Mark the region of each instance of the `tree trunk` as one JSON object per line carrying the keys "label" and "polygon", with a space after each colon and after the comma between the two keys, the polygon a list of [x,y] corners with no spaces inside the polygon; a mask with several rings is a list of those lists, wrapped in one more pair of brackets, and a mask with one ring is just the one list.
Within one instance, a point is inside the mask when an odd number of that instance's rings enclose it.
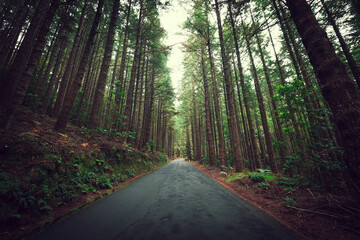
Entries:
{"label": "tree trunk", "polygon": [[309,56],[310,61],[318,78],[320,87],[322,94],[329,105],[334,117],[335,124],[339,131],[342,142],[341,143],[344,150],[344,157],[351,179],[349,180],[353,190],[359,197],[360,174],[360,97],[353,82],[348,75],[344,63],[338,57],[335,52],[334,48],[325,32],[320,26],[306,0],[286,0],[290,10],[292,18],[302,39],[302,41]]}
{"label": "tree trunk", "polygon": [[45,113],[48,107],[50,100],[51,94],[52,94],[57,76],[60,71],[60,65],[64,55],[66,47],[67,41],[68,33],[61,37],[63,38],[62,41],[60,48],[54,68],[48,85],[47,90],[44,97],[41,108],[40,113]]}
{"label": "tree trunk", "polygon": [[[252,54],[249,38],[247,33],[246,32],[244,33],[248,52],[252,68],[252,72],[254,79],[256,93],[259,106],[260,113],[264,132],[265,136],[265,141],[267,148],[267,152],[269,156],[269,161],[272,172],[277,173],[278,171],[276,160],[272,143],[272,140],[269,127],[265,108],[262,94],[256,68]],[[243,25],[245,28],[244,24]]]}
{"label": "tree trunk", "polygon": [[118,47],[117,49],[115,59],[113,71],[110,88],[109,92],[109,96],[106,109],[105,124],[104,128],[107,129],[109,125],[110,127],[112,124],[113,123],[108,121],[112,121],[111,114],[111,109],[115,110],[114,109],[112,106],[113,102],[114,104],[113,97],[113,92],[115,85],[115,81],[117,74],[117,68],[119,57],[121,50],[121,46],[120,42],[121,42],[122,37],[120,34],[119,39]]}
{"label": "tree trunk", "polygon": [[211,166],[215,166],[215,161],[214,144],[211,129],[210,102],[209,89],[206,70],[204,55],[204,49],[205,48],[201,47],[201,61],[203,80],[204,87],[205,101],[205,113],[206,133],[206,137],[208,146],[209,164]]}
{"label": "tree trunk", "polygon": [[142,36],[141,36],[143,20],[144,2],[144,0],[140,0],[140,11],[138,23],[137,28],[137,32],[135,49],[134,56],[129,84],[128,92],[127,93],[126,104],[124,112],[124,124],[122,130],[124,132],[130,131],[133,129],[129,129],[130,125],[130,117],[133,101],[134,87],[135,83],[135,79],[138,68],[138,63],[141,47],[141,40]]}
{"label": "tree trunk", "polygon": [[[283,164],[285,162],[285,158],[288,154],[287,148],[285,146],[285,139],[282,127],[280,123],[279,116],[277,109],[277,105],[273,97],[274,97],[273,89],[270,78],[269,72],[266,63],[260,40],[260,39],[257,33],[255,33],[255,35],[263,67],[264,74],[267,84],[271,101],[271,105],[275,116],[274,127],[275,125],[278,131],[279,141],[279,148],[280,156]],[[254,23],[254,21],[252,13],[251,14],[251,15],[253,23]]]}
{"label": "tree trunk", "polygon": [[92,129],[99,128],[100,124],[101,116],[101,111],[103,103],[104,96],[107,78],[109,68],[111,60],[112,51],[114,43],[115,29],[118,17],[118,11],[120,4],[119,0],[115,0],[112,8],[112,12],[110,22],[109,29],[106,42],[104,56],[100,72],[99,77],[95,91],[94,100],[91,111],[90,117],[90,121],[88,124],[88,128]]}
{"label": "tree trunk", "polygon": [[234,160],[235,170],[238,172],[243,170],[244,166],[242,159],[242,156],[240,148],[240,140],[238,130],[238,123],[236,117],[236,112],[233,90],[233,85],[231,80],[229,60],[225,48],[225,43],[223,38],[223,34],[220,14],[219,5],[217,0],[215,0],[215,7],[217,18],[218,27],[222,59],[222,63],[224,71],[224,79],[226,88],[227,100],[228,104],[230,121],[231,123],[230,128],[233,140],[232,148],[234,153]]}
{"label": "tree trunk", "polygon": [[219,97],[215,73],[215,68],[213,59],[212,55],[210,38],[209,38],[207,43],[207,47],[210,65],[211,70],[212,88],[214,104],[215,113],[217,129],[218,133],[219,143],[219,162],[220,166],[227,166],[226,162],[225,143],[222,126],[220,115]]}
{"label": "tree trunk", "polygon": [[[14,17],[11,24],[10,25],[7,30],[3,30],[1,34],[1,38],[0,57],[0,71],[4,70],[8,65],[6,61],[9,57],[10,54],[12,54],[11,49],[14,49],[13,45],[15,45],[21,31],[21,29],[25,23],[28,15],[30,11],[30,7],[28,6],[31,2],[31,0],[26,0],[22,6],[18,8]],[[0,79],[0,83],[2,84],[4,79]]]}
{"label": "tree trunk", "polygon": [[253,153],[255,164],[257,168],[260,168],[261,163],[260,162],[259,150],[258,145],[256,140],[255,131],[251,114],[247,91],[245,86],[245,82],[242,65],[241,63],[240,54],[238,43],[238,38],[232,13],[231,7],[231,3],[228,3],[230,20],[231,22],[234,41],[236,53],[239,72],[240,78],[240,82],[246,113],[249,127],[251,143],[253,151]]}
{"label": "tree trunk", "polygon": [[194,161],[198,161],[201,162],[201,147],[200,132],[200,128],[199,128],[196,120],[198,116],[197,111],[196,100],[195,96],[195,92],[194,79],[192,82],[192,88],[193,114],[193,118],[194,136],[195,141],[194,146]]}
{"label": "tree trunk", "polygon": [[324,0],[321,0],[323,7],[329,21],[333,28],[338,39],[342,49],[346,58],[351,71],[356,81],[359,88],[360,88],[360,71],[349,49],[349,48],[344,39],[333,16]]}
{"label": "tree trunk", "polygon": [[142,133],[141,138],[142,138],[140,146],[142,148],[150,141],[151,129],[153,118],[152,111],[153,113],[154,97],[154,91],[155,71],[153,67],[151,76],[149,80],[147,80],[148,83],[145,88],[146,90],[145,96],[144,111],[144,119],[142,129]]}
{"label": "tree trunk", "polygon": [[97,10],[95,16],[89,35],[81,61],[78,70],[74,79],[71,85],[68,90],[64,101],[63,106],[58,119],[54,127],[55,130],[60,131],[66,130],[65,129],[68,121],[70,117],[70,113],[76,98],[76,96],[81,86],[81,84],[84,74],[90,52],[94,44],[94,40],[100,20],[104,3],[104,0],[99,0]]}
{"label": "tree trunk", "polygon": [[[253,156],[253,152],[251,147],[252,141],[249,135],[245,118],[246,118],[243,108],[242,101],[241,102],[240,88],[238,78],[236,71],[235,60],[233,64],[234,64],[235,80],[237,89],[239,105],[241,115],[245,138],[245,149],[244,153],[247,158],[249,162],[254,162]],[[251,169],[249,170],[253,171],[256,169]],[[256,140],[254,142],[256,145]],[[250,119],[252,119],[251,117],[250,115]]]}
{"label": "tree trunk", "polygon": [[116,82],[115,87],[116,88],[115,95],[115,100],[113,113],[112,118],[112,128],[117,129],[119,129],[120,125],[119,123],[120,111],[120,105],[122,98],[121,96],[122,84],[124,84],[124,77],[126,58],[128,40],[129,28],[129,21],[131,10],[131,4],[132,0],[128,0],[128,5],[126,21],[125,26],[123,43],[122,52],[119,71],[119,78]]}
{"label": "tree trunk", "polygon": [[21,81],[21,77],[25,70],[29,60],[34,47],[35,41],[38,35],[41,24],[44,20],[50,4],[52,0],[41,0],[38,5],[35,12],[20,48],[9,71],[6,76],[3,80],[2,88],[4,89],[0,97],[0,101],[1,105],[0,110],[0,128],[8,128],[13,115],[18,107],[22,102],[28,87],[28,83]]}
{"label": "tree trunk", "polygon": [[[41,57],[46,44],[46,38],[49,32],[51,24],[59,5],[60,0],[53,0],[45,18],[45,19],[39,31],[39,34],[36,40],[36,42],[32,53],[26,68],[22,76],[22,81],[24,85],[29,85],[29,84],[33,77],[33,75],[40,62]],[[66,24],[66,19],[68,16],[65,9],[60,20],[61,24],[64,25]],[[62,34],[60,30],[59,32],[61,34]]]}
{"label": "tree trunk", "polygon": [[89,0],[85,0],[80,19],[75,37],[73,44],[65,70],[65,72],[60,85],[55,104],[51,114],[54,117],[58,117],[61,111],[64,99],[68,88],[72,83],[72,75],[77,72],[78,66],[77,60],[82,56],[81,51],[82,53],[81,43],[86,31],[84,26],[86,25],[87,21],[85,21],[85,16],[88,8]]}

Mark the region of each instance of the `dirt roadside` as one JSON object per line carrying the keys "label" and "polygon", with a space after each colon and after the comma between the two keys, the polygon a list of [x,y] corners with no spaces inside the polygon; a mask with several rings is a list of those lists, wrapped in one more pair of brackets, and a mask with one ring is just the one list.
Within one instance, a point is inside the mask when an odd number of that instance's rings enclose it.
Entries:
{"label": "dirt roadside", "polygon": [[[227,182],[227,174],[232,174],[217,168],[201,165],[196,162],[189,162],[195,167],[241,198],[263,210],[285,225],[297,232],[306,239],[343,239],[345,240],[360,239],[360,213],[359,209],[354,207],[354,203],[349,201],[344,197],[318,191],[307,188],[298,188],[293,192],[288,192],[278,185],[270,185],[269,189],[263,189],[250,181],[246,180],[238,180]],[[296,200],[296,206],[290,207],[284,204],[284,198],[290,197]]]}

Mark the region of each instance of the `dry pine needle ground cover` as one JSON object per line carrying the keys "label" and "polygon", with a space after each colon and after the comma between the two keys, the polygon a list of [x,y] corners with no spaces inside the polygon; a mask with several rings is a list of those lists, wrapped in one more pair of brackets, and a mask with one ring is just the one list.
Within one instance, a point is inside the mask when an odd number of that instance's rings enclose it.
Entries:
{"label": "dry pine needle ground cover", "polygon": [[233,174],[231,171],[221,170],[217,168],[201,165],[197,162],[189,162],[195,167],[241,198],[265,211],[290,228],[296,231],[306,239],[344,239],[348,240],[355,239],[360,239],[360,209],[357,204],[349,200],[344,196],[336,195],[307,188],[297,187],[287,188],[285,186],[267,181],[267,187],[262,186],[252,180],[248,177],[231,181],[227,181]]}

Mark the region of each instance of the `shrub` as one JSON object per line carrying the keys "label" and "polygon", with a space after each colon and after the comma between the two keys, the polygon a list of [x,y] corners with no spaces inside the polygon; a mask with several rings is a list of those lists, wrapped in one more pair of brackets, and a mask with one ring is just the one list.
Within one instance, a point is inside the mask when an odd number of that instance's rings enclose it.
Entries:
{"label": "shrub", "polygon": [[253,181],[257,182],[261,182],[265,180],[265,178],[263,174],[256,172],[251,172],[250,174],[252,175],[250,176]]}

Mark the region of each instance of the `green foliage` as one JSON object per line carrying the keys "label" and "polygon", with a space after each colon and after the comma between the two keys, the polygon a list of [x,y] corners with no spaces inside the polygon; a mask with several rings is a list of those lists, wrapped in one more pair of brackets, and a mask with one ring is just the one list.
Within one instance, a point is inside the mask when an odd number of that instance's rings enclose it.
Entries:
{"label": "green foliage", "polygon": [[168,162],[168,158],[164,155],[160,153],[158,155],[159,157],[157,161],[158,164],[162,165]]}
{"label": "green foliage", "polygon": [[201,160],[203,165],[209,165],[209,158],[206,154],[205,156],[203,156]]}
{"label": "green foliage", "polygon": [[[100,189],[108,189],[113,187],[118,183],[154,168],[155,161],[142,153],[132,149],[123,149],[110,146],[108,150],[102,152],[97,149],[90,154],[78,154],[73,150],[66,150],[62,155],[56,152],[52,152],[45,149],[39,142],[31,141],[29,145],[17,144],[12,144],[9,150],[9,158],[5,159],[1,166],[0,177],[0,210],[1,214],[0,221],[14,221],[20,218],[24,214],[45,214],[52,210],[53,206],[65,205],[74,200],[81,195],[89,193],[96,192]],[[23,167],[19,164],[13,165],[15,156],[25,156],[21,163],[27,164],[31,161],[36,163],[29,172],[19,175],[9,172],[2,171],[5,169],[12,169],[16,167]],[[157,164],[165,164],[168,160],[165,155],[157,153],[158,157],[156,160]],[[27,141],[30,136],[25,134],[21,136]],[[41,158],[41,162],[36,160]],[[11,163],[12,168],[9,167]],[[28,170],[27,168],[21,170]]]}
{"label": "green foliage", "polygon": [[129,178],[136,176],[135,175],[135,170],[132,168],[128,168],[126,169],[127,175]]}
{"label": "green foliage", "polygon": [[41,106],[41,104],[38,98],[37,94],[35,94],[28,92],[25,96],[23,102],[24,105],[30,107],[31,109],[35,109],[40,106]]}
{"label": "green foliage", "polygon": [[146,143],[146,147],[145,148],[147,152],[154,153],[156,145],[156,142],[155,141],[150,139],[148,143]]}
{"label": "green foliage", "polygon": [[11,198],[12,195],[17,195],[19,190],[19,180],[11,175],[5,172],[0,172],[0,197]]}
{"label": "green foliage", "polygon": [[258,172],[264,175],[270,175],[272,173],[271,170],[267,169],[257,169]]}
{"label": "green foliage", "polygon": [[112,188],[112,180],[109,178],[103,178],[101,184],[100,182],[100,187],[104,189],[108,188]]}
{"label": "green foliage", "polygon": [[239,180],[240,178],[240,180],[250,176],[250,172],[247,170],[245,170],[239,173],[235,173],[231,175],[227,178],[226,182],[230,182],[235,180]]}
{"label": "green foliage", "polygon": [[296,182],[296,179],[287,177],[283,176],[285,177],[280,177],[282,178],[278,179],[277,184],[282,185],[288,186],[291,187],[295,186]]}
{"label": "green foliage", "polygon": [[261,182],[265,180],[265,178],[264,174],[263,174],[256,172],[251,172],[250,175],[251,180],[255,181],[256,182]]}
{"label": "green foliage", "polygon": [[288,206],[290,206],[295,207],[296,205],[296,203],[294,199],[289,197],[287,197],[281,202],[284,204]]}
{"label": "green foliage", "polygon": [[46,211],[51,211],[52,209],[51,207],[47,205],[47,202],[43,199],[39,199],[37,202],[37,206],[41,209],[39,210]]}
{"label": "green foliage", "polygon": [[258,184],[257,182],[258,186],[266,190],[270,189],[269,188],[269,184],[265,182],[258,182]]}
{"label": "green foliage", "polygon": [[292,192],[295,192],[296,190],[292,187],[286,187],[285,186],[284,191]]}

